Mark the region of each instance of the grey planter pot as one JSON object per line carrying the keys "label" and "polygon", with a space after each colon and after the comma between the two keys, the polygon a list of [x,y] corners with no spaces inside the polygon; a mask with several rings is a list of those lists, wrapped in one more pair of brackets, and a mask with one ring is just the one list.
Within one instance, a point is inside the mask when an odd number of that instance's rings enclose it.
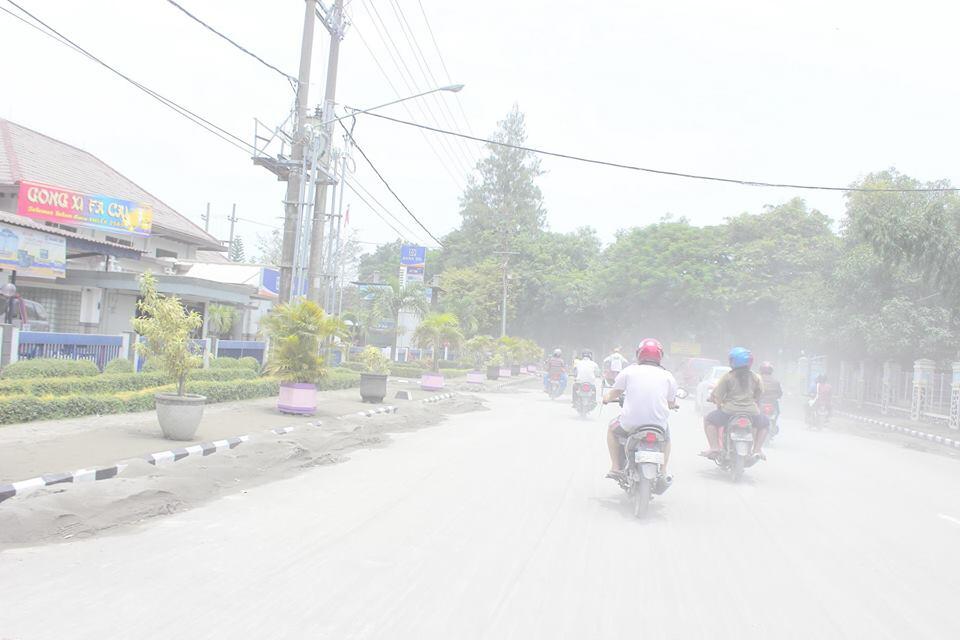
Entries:
{"label": "grey planter pot", "polygon": [[360,394],[363,402],[381,403],[387,394],[387,374],[381,374],[361,373],[360,386]]}
{"label": "grey planter pot", "polygon": [[486,376],[488,380],[498,380],[500,372],[500,366],[489,366],[486,372]]}
{"label": "grey planter pot", "polygon": [[204,407],[207,397],[195,394],[187,394],[181,397],[175,394],[161,393],[155,394],[156,410],[159,424],[165,438],[176,440],[193,440],[202,419]]}

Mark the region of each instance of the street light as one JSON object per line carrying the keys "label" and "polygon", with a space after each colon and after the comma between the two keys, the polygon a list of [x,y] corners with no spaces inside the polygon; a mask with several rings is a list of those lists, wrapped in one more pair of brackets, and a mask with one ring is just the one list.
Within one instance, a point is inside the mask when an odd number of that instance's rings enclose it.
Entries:
{"label": "street light", "polygon": [[318,126],[325,126],[347,118],[381,109],[389,106],[442,91],[447,92],[457,93],[464,88],[465,84],[454,84],[436,88],[411,96],[395,100],[376,106],[360,110],[356,110],[346,105],[342,105],[346,108],[352,111],[348,114],[323,122]]}

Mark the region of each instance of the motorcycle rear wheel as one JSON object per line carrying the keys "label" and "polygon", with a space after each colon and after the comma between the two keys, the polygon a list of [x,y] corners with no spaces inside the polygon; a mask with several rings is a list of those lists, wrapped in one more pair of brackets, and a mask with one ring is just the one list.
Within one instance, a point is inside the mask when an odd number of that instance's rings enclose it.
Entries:
{"label": "motorcycle rear wheel", "polygon": [[739,482],[743,475],[745,466],[745,457],[735,453],[730,469],[732,482]]}
{"label": "motorcycle rear wheel", "polygon": [[647,512],[651,497],[651,487],[650,482],[646,477],[641,477],[635,485],[633,489],[634,513],[635,517],[642,518]]}

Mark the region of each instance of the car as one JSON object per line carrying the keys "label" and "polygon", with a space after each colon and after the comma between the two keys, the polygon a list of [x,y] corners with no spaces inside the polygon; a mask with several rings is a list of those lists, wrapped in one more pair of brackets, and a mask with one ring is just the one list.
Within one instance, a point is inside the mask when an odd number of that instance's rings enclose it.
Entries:
{"label": "car", "polygon": [[706,414],[712,407],[709,402],[709,398],[714,388],[719,381],[731,368],[727,366],[713,366],[707,373],[705,377],[698,383],[695,398],[696,409],[702,414]]}

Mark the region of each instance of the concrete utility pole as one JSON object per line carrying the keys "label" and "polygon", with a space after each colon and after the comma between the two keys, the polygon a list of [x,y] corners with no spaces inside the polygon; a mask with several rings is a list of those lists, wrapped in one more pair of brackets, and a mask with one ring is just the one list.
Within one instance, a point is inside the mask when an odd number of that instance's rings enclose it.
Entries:
{"label": "concrete utility pole", "polygon": [[509,260],[511,255],[519,255],[519,252],[500,251],[498,252],[492,252],[496,255],[504,255],[503,272],[502,306],[501,331],[501,337],[507,336],[506,329],[507,307],[507,294],[508,266]]}
{"label": "concrete utility pole", "polygon": [[[334,111],[340,42],[343,37],[344,29],[343,0],[335,0],[334,5],[327,15],[327,28],[331,37],[330,41],[323,111],[323,118],[326,123],[323,134],[325,147],[321,156],[321,174],[325,176],[330,165],[334,122]],[[308,298],[326,306],[327,274],[324,267],[324,241],[326,217],[325,213],[326,209],[327,181],[323,180],[317,185],[307,274],[308,286]],[[333,222],[331,217],[331,231],[328,241],[332,240]]]}
{"label": "concrete utility pole", "polygon": [[284,203],[284,218],[283,239],[280,272],[280,281],[279,302],[289,302],[291,298],[293,273],[296,245],[298,215],[302,206],[301,197],[301,187],[304,177],[300,168],[304,153],[304,121],[307,116],[307,109],[312,51],[317,5],[317,0],[305,0],[305,10],[300,63],[296,93],[296,102],[293,125],[294,133],[291,148],[291,162],[295,168],[291,169],[287,178],[287,185]]}
{"label": "concrete utility pole", "polygon": [[232,206],[232,210],[231,215],[228,219],[230,222],[229,241],[228,246],[228,259],[232,259],[233,250],[234,242],[234,238],[235,224],[237,220],[236,213],[236,205],[235,202]]}
{"label": "concrete utility pole", "polygon": [[204,231],[209,233],[210,211],[210,204],[208,201],[206,204],[206,213],[201,215],[201,218],[204,224]]}

